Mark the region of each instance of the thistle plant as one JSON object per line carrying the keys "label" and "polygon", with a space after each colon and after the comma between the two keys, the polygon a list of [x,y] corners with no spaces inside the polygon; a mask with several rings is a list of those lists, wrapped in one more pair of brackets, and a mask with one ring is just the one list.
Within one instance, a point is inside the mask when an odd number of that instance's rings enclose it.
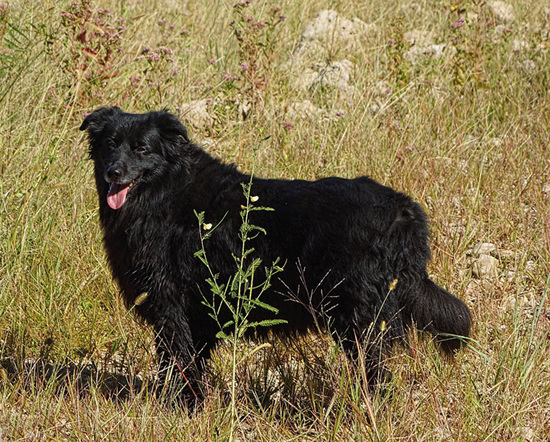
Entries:
{"label": "thistle plant", "polygon": [[[72,3],[66,10],[61,13],[61,26],[65,35],[64,44],[69,48],[70,56],[64,59],[62,65],[65,71],[74,78],[76,83],[81,86],[81,94],[87,96],[93,95],[92,90],[106,80],[117,76],[121,73],[117,68],[119,55],[123,53],[122,44],[122,35],[125,30],[124,19],[115,20],[112,11],[102,8],[94,9],[89,0],[82,0]],[[51,57],[58,57],[53,52]]]}
{"label": "thistle plant", "polygon": [[399,87],[405,86],[409,83],[411,75],[411,69],[410,62],[407,61],[404,56],[404,52],[408,49],[408,45],[404,37],[403,16],[399,15],[394,20],[389,30],[389,37],[386,49],[387,65],[387,69],[390,74],[390,78],[393,84]]}
{"label": "thistle plant", "polygon": [[[275,30],[286,18],[281,12],[281,7],[277,6],[271,8],[264,19],[255,17],[250,13],[251,0],[238,2],[233,5],[235,19],[229,24],[237,41],[239,61],[241,71],[240,76],[241,84],[240,89],[242,94],[246,96],[252,105],[260,101],[263,92],[266,88],[270,79],[272,62],[276,59],[274,44],[276,35]],[[246,117],[248,112],[244,111],[242,117]]]}

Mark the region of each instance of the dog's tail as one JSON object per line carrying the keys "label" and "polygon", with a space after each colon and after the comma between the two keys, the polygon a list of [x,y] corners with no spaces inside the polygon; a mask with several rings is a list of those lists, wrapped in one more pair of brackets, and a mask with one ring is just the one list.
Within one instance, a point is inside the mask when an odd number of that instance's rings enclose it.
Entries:
{"label": "dog's tail", "polygon": [[447,353],[451,354],[462,347],[470,333],[471,323],[471,315],[469,310],[465,303],[442,288],[437,285],[426,276],[422,281],[420,287],[420,291],[415,298],[413,303],[407,306],[411,318],[418,329],[427,331],[433,334],[439,342],[442,349]]}

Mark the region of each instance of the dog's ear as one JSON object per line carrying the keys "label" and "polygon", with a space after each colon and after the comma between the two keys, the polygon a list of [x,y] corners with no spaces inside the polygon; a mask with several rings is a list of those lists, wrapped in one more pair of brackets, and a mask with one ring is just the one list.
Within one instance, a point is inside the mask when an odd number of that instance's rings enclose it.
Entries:
{"label": "dog's ear", "polygon": [[112,107],[110,108],[101,108],[94,111],[85,118],[81,125],[79,129],[82,130],[88,130],[89,133],[98,133],[102,131],[108,119],[115,115],[123,112],[117,107]]}
{"label": "dog's ear", "polygon": [[180,122],[178,118],[172,114],[166,111],[162,111],[157,114],[156,122],[157,126],[163,135],[168,138],[173,139],[180,137],[184,139],[184,141],[188,143],[190,141],[188,137],[187,131],[184,125]]}

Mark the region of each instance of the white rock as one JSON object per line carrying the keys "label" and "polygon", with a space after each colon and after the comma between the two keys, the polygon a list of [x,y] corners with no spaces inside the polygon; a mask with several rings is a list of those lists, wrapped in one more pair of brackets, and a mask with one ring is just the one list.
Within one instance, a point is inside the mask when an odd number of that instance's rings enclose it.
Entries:
{"label": "white rock", "polygon": [[495,1],[488,4],[497,19],[501,21],[508,22],[514,20],[514,11],[513,6],[502,1]]}
{"label": "white rock", "polygon": [[479,243],[474,246],[472,250],[472,254],[478,256],[484,254],[484,255],[488,255],[492,254],[496,252],[496,247],[494,244],[490,243]]}
{"label": "white rock", "polygon": [[392,90],[389,83],[383,80],[379,80],[376,84],[372,91],[376,96],[381,97],[386,97],[392,94]]}
{"label": "white rock", "polygon": [[407,43],[411,45],[422,46],[426,46],[430,45],[434,43],[434,37],[433,32],[429,31],[417,30],[411,30],[413,31],[408,31],[404,33],[404,39]]}
{"label": "white rock", "polygon": [[291,120],[302,119],[315,119],[323,116],[323,110],[317,107],[309,100],[304,100],[304,101],[292,103],[289,107],[286,114],[286,118]]}
{"label": "white rock", "polygon": [[349,82],[351,78],[351,74],[354,66],[352,62],[348,60],[343,60],[327,64],[322,63],[316,65],[316,67],[318,74],[313,83],[312,86],[328,86],[335,87],[339,89],[347,89],[349,86]]}
{"label": "white rock", "polygon": [[357,18],[350,20],[340,15],[335,10],[324,10],[319,13],[315,19],[308,23],[302,33],[291,61],[291,65],[302,65],[309,60],[318,60],[323,59],[330,48],[335,45],[339,47],[359,47],[361,42],[361,37],[377,29],[375,24],[368,24]]}
{"label": "white rock", "polygon": [[545,183],[542,187],[542,192],[547,196],[549,196],[550,194],[550,183]]}
{"label": "white rock", "polygon": [[317,120],[321,119],[328,120],[339,118],[336,116],[342,111],[328,111],[315,106],[310,100],[304,100],[302,101],[293,103],[288,107],[285,118],[292,121],[301,119]]}
{"label": "white rock", "polygon": [[530,49],[529,48],[529,44],[526,42],[522,40],[520,40],[514,39],[512,43],[512,50],[515,52],[519,52]]}
{"label": "white rock", "polygon": [[538,440],[537,434],[535,430],[535,429],[530,426],[524,426],[520,427],[520,432],[524,441],[528,442],[532,442]]}
{"label": "white rock", "polygon": [[530,74],[533,74],[537,68],[537,67],[536,63],[532,60],[531,59],[527,59],[522,62],[522,66],[525,71]]}
{"label": "white rock", "polygon": [[497,259],[489,255],[482,254],[474,261],[472,270],[474,275],[481,279],[495,279],[498,275],[498,265],[499,263]]}
{"label": "white rock", "polygon": [[490,137],[490,142],[496,147],[500,147],[502,146],[504,141],[503,138],[499,137],[492,137],[491,139]]}
{"label": "white rock", "polygon": [[[501,24],[500,24],[495,27],[495,35],[500,38],[503,38],[509,36],[511,33],[511,31],[509,27],[505,25]],[[495,39],[495,41],[498,41],[498,39]]]}
{"label": "white rock", "polygon": [[342,60],[331,63],[315,63],[311,68],[307,68],[303,73],[296,78],[295,85],[301,88],[313,92],[324,87],[331,87],[347,94],[354,94],[355,88],[349,84],[354,66],[349,60]]}
{"label": "white rock", "polygon": [[[306,25],[292,55],[282,67],[289,72],[293,88],[311,93],[322,90],[325,88],[337,90],[341,98],[345,99],[356,95],[357,89],[349,83],[355,66],[351,61],[344,59],[329,63],[325,62],[332,50],[336,49],[343,52],[352,53],[354,49],[364,46],[364,37],[377,29],[376,25],[368,24],[357,18],[349,19],[332,10],[323,10],[310,22]],[[331,119],[334,112],[329,112]]]}
{"label": "white rock", "polygon": [[528,260],[526,263],[525,268],[526,272],[533,273],[535,273],[537,266],[534,260]]}
{"label": "white rock", "polygon": [[516,252],[509,250],[500,249],[496,252],[496,256],[501,262],[502,260],[506,261],[510,261],[514,259],[516,255]]}
{"label": "white rock", "polygon": [[316,40],[323,41],[346,40],[353,39],[369,30],[371,26],[359,19],[355,18],[350,20],[340,15],[335,10],[323,10],[318,14],[316,18],[307,25],[301,35],[302,40]]}
{"label": "white rock", "polygon": [[434,44],[427,46],[414,46],[412,47],[404,53],[404,58],[412,64],[417,64],[422,60],[429,57],[438,58],[445,56],[451,56],[456,53],[456,49],[453,45],[441,44]]}
{"label": "white rock", "polygon": [[193,125],[199,127],[207,126],[208,127],[212,126],[214,121],[208,110],[209,106],[213,103],[211,99],[204,99],[200,100],[195,100],[181,106],[181,113],[184,120],[189,121]]}

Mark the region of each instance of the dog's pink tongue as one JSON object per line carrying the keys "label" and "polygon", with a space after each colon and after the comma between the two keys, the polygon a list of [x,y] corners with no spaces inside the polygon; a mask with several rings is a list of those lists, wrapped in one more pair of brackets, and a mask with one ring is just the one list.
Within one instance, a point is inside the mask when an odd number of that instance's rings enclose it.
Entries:
{"label": "dog's pink tongue", "polygon": [[120,208],[124,204],[128,190],[128,185],[122,185],[114,183],[111,183],[107,196],[107,200],[108,204],[112,209],[116,210]]}

